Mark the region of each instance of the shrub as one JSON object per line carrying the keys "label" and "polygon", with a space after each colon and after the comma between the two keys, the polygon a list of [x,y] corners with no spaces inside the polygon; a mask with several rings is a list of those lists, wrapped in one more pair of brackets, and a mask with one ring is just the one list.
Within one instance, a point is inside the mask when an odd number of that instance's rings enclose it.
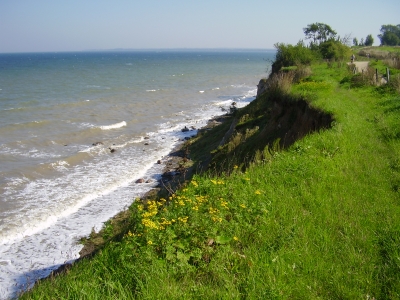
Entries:
{"label": "shrub", "polygon": [[298,65],[310,65],[314,61],[315,61],[317,57],[317,53],[312,51],[310,48],[306,47],[302,41],[301,41],[294,45],[286,44],[282,43],[278,43],[274,45],[277,50],[275,61],[272,65],[272,73],[276,73],[280,71],[282,67],[288,67]]}
{"label": "shrub", "polygon": [[319,50],[321,54],[324,59],[337,60],[342,60],[346,59],[351,56],[351,51],[349,47],[336,40],[329,40],[319,45]]}

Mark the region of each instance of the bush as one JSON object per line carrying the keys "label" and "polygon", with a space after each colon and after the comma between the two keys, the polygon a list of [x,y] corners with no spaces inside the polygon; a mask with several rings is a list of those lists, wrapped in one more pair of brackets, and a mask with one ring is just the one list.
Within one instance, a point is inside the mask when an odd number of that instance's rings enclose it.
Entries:
{"label": "bush", "polygon": [[306,47],[302,41],[301,41],[295,45],[286,44],[282,43],[278,43],[274,45],[277,50],[275,61],[272,65],[272,73],[276,73],[280,71],[282,67],[287,67],[301,65],[309,65],[317,59],[317,53],[311,50],[310,48]]}
{"label": "bush", "polygon": [[324,59],[335,60],[343,60],[349,58],[351,54],[351,51],[349,47],[336,40],[329,40],[319,45],[319,51]]}

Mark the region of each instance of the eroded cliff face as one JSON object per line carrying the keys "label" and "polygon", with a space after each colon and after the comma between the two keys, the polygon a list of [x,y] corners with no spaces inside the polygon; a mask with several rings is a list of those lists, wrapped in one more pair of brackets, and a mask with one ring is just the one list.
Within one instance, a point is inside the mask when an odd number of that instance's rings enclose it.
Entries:
{"label": "eroded cliff face", "polygon": [[258,85],[257,86],[257,97],[258,97],[262,94],[267,90],[267,80],[268,79],[264,78],[260,80]]}
{"label": "eroded cliff face", "polygon": [[265,81],[261,80],[259,86],[259,96],[233,119],[223,138],[219,145],[218,150],[214,152],[211,160],[210,167],[216,169],[227,170],[234,165],[242,165],[246,167],[255,159],[264,153],[266,149],[274,149],[279,145],[280,149],[288,148],[297,141],[309,134],[330,128],[334,119],[333,115],[314,107],[308,102],[300,97],[280,93],[275,95],[270,93],[266,90],[264,85]]}
{"label": "eroded cliff face", "polygon": [[303,100],[292,101],[288,100],[270,100],[269,120],[266,125],[261,131],[259,137],[260,139],[266,141],[269,145],[277,139],[280,139],[280,146],[286,148],[296,141],[313,132],[329,128],[334,120],[333,116],[330,114],[322,111],[313,107],[307,102]]}

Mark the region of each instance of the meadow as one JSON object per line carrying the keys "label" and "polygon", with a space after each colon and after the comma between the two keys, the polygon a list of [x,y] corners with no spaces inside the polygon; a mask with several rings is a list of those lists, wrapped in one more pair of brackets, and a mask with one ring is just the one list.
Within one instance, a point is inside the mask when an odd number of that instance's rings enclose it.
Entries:
{"label": "meadow", "polygon": [[[123,233],[112,239],[92,257],[80,260],[63,273],[38,282],[32,290],[21,295],[21,299],[400,299],[400,148],[400,94],[392,84],[377,86],[364,82],[360,83],[347,65],[315,62],[301,78],[290,84],[273,86],[246,107],[233,112],[226,122],[191,139],[185,145],[198,172],[172,194],[135,201],[128,211]],[[310,120],[310,115],[321,119],[320,126]],[[278,82],[283,82],[292,75],[282,75]],[[113,223],[109,222],[106,227],[112,231]]]}

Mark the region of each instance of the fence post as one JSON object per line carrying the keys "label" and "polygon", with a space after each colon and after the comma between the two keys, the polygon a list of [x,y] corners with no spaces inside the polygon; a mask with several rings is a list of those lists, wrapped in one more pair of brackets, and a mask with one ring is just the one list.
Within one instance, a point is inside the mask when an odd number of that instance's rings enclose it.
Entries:
{"label": "fence post", "polygon": [[389,68],[386,68],[387,74],[387,81],[389,84],[390,79],[390,75]]}

